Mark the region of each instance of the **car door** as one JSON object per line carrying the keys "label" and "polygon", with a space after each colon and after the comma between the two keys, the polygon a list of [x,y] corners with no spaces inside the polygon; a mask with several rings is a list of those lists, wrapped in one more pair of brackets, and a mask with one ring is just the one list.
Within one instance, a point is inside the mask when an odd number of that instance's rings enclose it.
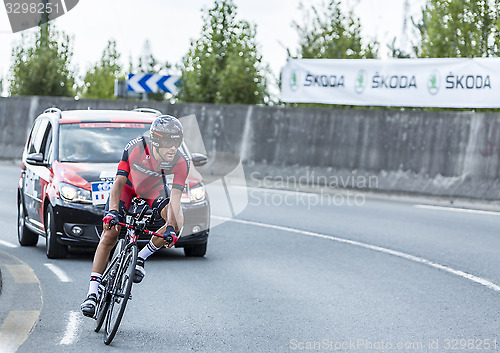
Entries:
{"label": "car door", "polygon": [[26,164],[24,183],[25,207],[30,222],[41,230],[45,230],[42,222],[43,208],[42,210],[43,194],[50,176],[50,170],[48,166],[50,155],[49,151],[52,147],[52,127],[48,119],[42,119],[34,125],[27,151],[28,155],[35,153],[42,153],[44,156],[44,165],[40,165]]}

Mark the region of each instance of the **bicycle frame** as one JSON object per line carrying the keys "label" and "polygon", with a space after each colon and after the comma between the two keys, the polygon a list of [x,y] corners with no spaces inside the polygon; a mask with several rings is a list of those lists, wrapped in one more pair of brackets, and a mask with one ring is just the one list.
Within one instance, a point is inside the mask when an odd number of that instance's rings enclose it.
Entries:
{"label": "bicycle frame", "polygon": [[[119,239],[114,255],[103,274],[103,282],[99,287],[98,303],[96,312],[94,317],[97,321],[94,331],[98,332],[106,320],[106,325],[104,343],[108,345],[113,339],[116,333],[125,309],[127,301],[131,298],[131,289],[133,281],[133,272],[136,266],[138,253],[137,244],[137,240],[141,234],[145,234],[162,237],[163,235],[147,230],[146,227],[153,219],[156,209],[149,212],[144,207],[140,214],[126,212],[126,223],[119,223],[119,225],[127,229],[125,238]],[[140,202],[135,199],[133,201],[136,210]],[[143,220],[146,214],[150,214],[152,218]],[[117,311],[113,311],[116,304],[119,307]],[[116,318],[112,317],[117,314]]]}

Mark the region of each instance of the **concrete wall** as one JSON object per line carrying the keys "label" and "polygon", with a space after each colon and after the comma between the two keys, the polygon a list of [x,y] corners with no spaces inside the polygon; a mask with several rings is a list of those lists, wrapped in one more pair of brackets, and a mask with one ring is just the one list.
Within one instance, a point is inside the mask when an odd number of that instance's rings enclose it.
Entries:
{"label": "concrete wall", "polygon": [[[500,114],[464,112],[425,112],[338,110],[331,109],[263,107],[238,105],[174,104],[147,102],[146,106],[180,117],[193,114],[197,117],[208,153],[230,152],[241,156],[248,176],[255,180],[270,176],[278,181],[285,180],[302,184],[313,184],[427,194],[451,197],[467,197],[500,201]],[[29,129],[34,118],[47,107],[56,106],[62,109],[129,109],[145,105],[140,102],[89,100],[76,101],[68,98],[36,97],[0,98],[0,146],[3,158],[19,158]]]}

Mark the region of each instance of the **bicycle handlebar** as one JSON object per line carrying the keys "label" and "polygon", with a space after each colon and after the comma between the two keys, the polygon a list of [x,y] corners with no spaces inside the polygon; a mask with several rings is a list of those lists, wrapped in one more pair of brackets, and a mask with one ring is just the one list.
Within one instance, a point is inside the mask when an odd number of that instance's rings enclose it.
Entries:
{"label": "bicycle handlebar", "polygon": [[[169,244],[174,240],[171,235],[164,235],[145,229],[141,229],[139,230],[143,232],[146,234],[159,237],[162,238],[168,242]],[[118,225],[131,229],[137,229],[137,228],[131,225],[125,223],[119,222]]]}
{"label": "bicycle handlebar", "polygon": [[[152,231],[150,231],[146,229],[142,229],[140,230],[146,234],[151,235],[164,238],[162,237],[164,236],[160,234]],[[118,221],[118,225],[131,229],[137,229],[137,228],[131,225],[125,223],[119,222]]]}
{"label": "bicycle handlebar", "polygon": [[144,216],[149,215],[149,216],[153,215],[156,211],[156,209],[153,210],[146,207],[144,207],[140,213],[139,215],[137,212],[131,212],[129,211],[124,207],[123,206],[122,211],[125,215],[129,215],[137,217],[137,220],[141,220]]}
{"label": "bicycle handlebar", "polygon": [[[163,235],[146,229],[143,222],[141,227],[134,226],[126,223],[120,222],[116,222],[112,220],[109,225],[111,226],[118,225],[131,229],[139,231],[149,235],[156,236],[162,238],[168,242],[169,244],[173,242],[174,238],[170,235]],[[135,212],[130,212],[124,207],[122,207],[122,212],[126,215],[134,216],[136,222],[140,221],[147,215],[154,217],[159,214],[157,208],[151,209],[144,207],[141,211],[139,215]],[[145,205],[145,200],[139,199],[136,200],[142,200],[138,202],[134,199],[133,200],[134,204],[141,205]],[[146,221],[146,226],[151,220],[151,219]]]}

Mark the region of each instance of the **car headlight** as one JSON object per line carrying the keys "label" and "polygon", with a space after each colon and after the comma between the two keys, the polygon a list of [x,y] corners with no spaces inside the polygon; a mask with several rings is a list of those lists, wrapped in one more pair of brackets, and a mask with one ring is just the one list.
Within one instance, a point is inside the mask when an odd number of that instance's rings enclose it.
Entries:
{"label": "car headlight", "polygon": [[92,203],[91,192],[87,190],[64,183],[60,183],[59,191],[61,196],[65,201],[79,203]]}
{"label": "car headlight", "polygon": [[203,183],[201,183],[189,189],[187,197],[184,197],[180,200],[184,203],[193,203],[203,201],[205,198],[205,188]]}

